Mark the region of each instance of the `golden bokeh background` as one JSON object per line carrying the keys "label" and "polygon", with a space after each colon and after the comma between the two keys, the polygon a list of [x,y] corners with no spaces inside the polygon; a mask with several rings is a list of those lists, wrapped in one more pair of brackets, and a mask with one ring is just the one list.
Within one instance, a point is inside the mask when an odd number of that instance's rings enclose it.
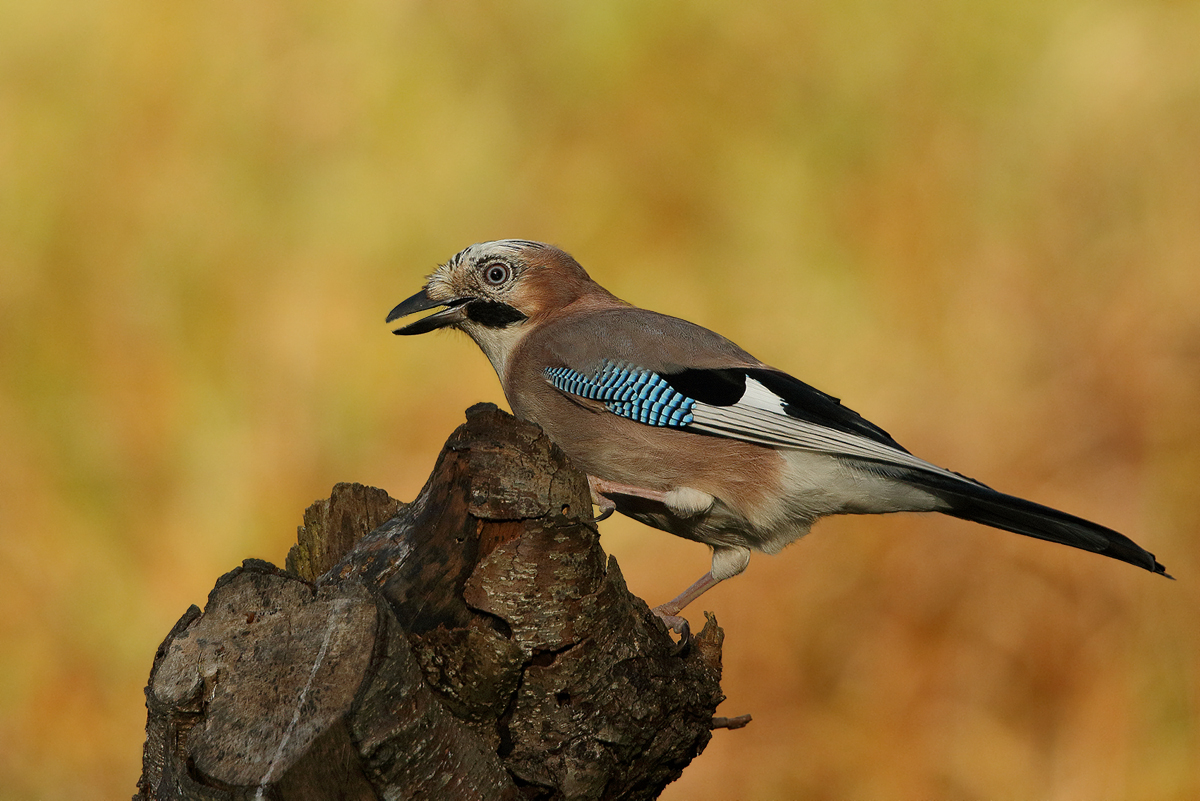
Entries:
{"label": "golden bokeh background", "polygon": [[[746,730],[721,732],[664,799],[874,798],[1200,799],[1200,57],[1200,3],[1151,0],[1037,0],[695,3],[238,0],[159,4],[117,0],[3,1],[0,16],[0,697],[0,799],[128,798],[140,770],[144,684],[155,648],[178,617],[246,556],[282,563],[304,508],[340,481],[361,481],[411,501],[467,405],[503,398],[487,361],[464,336],[392,337],[382,319],[436,264],[471,242],[513,236],[559,243],[620,297],[718,329],[763,359],[839,396],[920,455],[999,487],[1110,524],[1156,553],[1176,583],[1103,558],[941,517],[838,518],[702,599],[726,628],[724,715],[754,714]],[[655,604],[670,597],[707,568],[706,549],[622,520],[601,527],[633,590]]]}

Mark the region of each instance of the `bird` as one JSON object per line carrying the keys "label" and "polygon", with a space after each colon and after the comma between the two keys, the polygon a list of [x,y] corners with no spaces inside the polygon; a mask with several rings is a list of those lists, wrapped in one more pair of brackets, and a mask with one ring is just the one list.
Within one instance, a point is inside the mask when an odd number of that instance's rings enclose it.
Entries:
{"label": "bird", "polygon": [[[980,482],[916,457],[884,431],[827,393],[762,362],[722,335],[689,321],[633,306],[597,284],[574,258],[555,246],[528,240],[510,239],[472,244],[435,269],[421,290],[394,307],[386,318],[397,335],[416,335],[450,327],[468,335],[491,361],[514,416],[537,424],[586,475],[601,520],[615,511],[653,527],[712,547],[711,570],[677,596],[653,610],[672,630],[687,634],[681,610],[713,586],[746,570],[752,551],[775,554],[808,532],[817,519],[836,514],[934,512],[1097,553],[1170,577],[1153,555],[1119,532],[1079,517],[993,489]],[[401,325],[401,318],[436,309],[434,313]]]}

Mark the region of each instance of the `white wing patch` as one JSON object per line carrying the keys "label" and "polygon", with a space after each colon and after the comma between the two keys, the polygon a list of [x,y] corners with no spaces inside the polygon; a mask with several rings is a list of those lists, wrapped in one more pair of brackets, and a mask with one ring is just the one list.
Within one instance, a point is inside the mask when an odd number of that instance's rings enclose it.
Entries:
{"label": "white wing patch", "polygon": [[778,414],[785,414],[784,400],[756,380],[747,376],[745,390],[737,405],[751,407]]}

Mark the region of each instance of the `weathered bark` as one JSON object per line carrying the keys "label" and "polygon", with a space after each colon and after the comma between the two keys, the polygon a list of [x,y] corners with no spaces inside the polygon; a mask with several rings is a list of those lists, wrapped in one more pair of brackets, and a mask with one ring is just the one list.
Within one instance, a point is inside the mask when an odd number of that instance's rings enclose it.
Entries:
{"label": "weathered bark", "polygon": [[156,652],[147,692],[148,722],[138,799],[319,799],[603,799],[656,797],[708,743],[719,692],[721,632],[711,617],[701,634],[679,647],[643,602],[628,593],[615,561],[604,557],[593,522],[586,480],[538,430],[488,405],[477,405],[448,441],[426,486],[412,504],[399,504],[377,489],[339,483],[330,499],[309,507],[285,570],[252,560],[218,580],[203,612],[192,606]]}

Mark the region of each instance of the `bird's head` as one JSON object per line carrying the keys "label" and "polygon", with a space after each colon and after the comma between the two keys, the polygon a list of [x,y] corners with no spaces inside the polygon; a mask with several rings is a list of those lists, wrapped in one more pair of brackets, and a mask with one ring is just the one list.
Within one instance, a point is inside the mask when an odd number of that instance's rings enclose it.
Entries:
{"label": "bird's head", "polygon": [[475,244],[456,254],[433,273],[422,290],[395,307],[386,317],[388,324],[418,312],[439,308],[435,313],[394,329],[396,335],[419,334],[446,327],[457,328],[468,334],[484,351],[503,377],[502,365],[510,351],[530,329],[571,308],[622,303],[594,282],[571,256],[555,247],[531,241],[510,239]]}

